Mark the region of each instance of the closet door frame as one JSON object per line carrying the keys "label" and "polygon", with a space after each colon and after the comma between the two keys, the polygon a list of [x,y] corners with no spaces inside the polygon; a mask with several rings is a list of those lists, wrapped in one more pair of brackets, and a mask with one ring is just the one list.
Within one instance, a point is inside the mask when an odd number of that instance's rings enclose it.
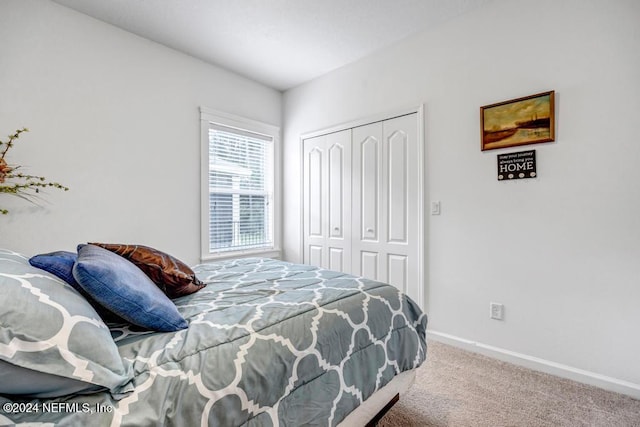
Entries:
{"label": "closet door frame", "polygon": [[[426,182],[427,178],[425,167],[425,159],[426,151],[424,133],[424,115],[425,107],[424,104],[395,110],[344,123],[300,135],[300,157],[299,161],[301,173],[301,177],[304,177],[304,140],[311,138],[358,127],[415,113],[417,117],[417,130],[419,161],[419,173],[422,178],[419,183],[419,211],[418,232],[421,237],[421,241],[418,248],[419,270],[418,276],[421,285],[418,290],[419,294],[416,302],[422,309],[426,308],[425,293],[427,285],[425,273],[428,269],[428,260],[426,256],[428,252],[427,223],[425,216],[426,210],[425,204],[428,199],[426,192],[428,187]],[[305,209],[304,200],[304,185],[300,186],[300,250],[301,262],[304,262],[304,215]]]}

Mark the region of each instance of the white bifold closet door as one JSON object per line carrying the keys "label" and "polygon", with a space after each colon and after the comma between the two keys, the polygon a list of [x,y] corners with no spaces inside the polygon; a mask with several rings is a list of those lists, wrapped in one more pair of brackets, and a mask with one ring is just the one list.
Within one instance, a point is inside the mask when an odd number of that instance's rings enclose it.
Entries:
{"label": "white bifold closet door", "polygon": [[304,140],[304,240],[304,262],[309,264],[347,273],[351,271],[351,129]]}
{"label": "white bifold closet door", "polygon": [[420,171],[420,157],[418,148],[417,115],[413,114],[354,128],[352,136],[352,214],[352,274],[392,284],[420,303],[420,245],[422,241],[420,222],[420,185],[422,178]]}
{"label": "white bifold closet door", "polygon": [[422,179],[421,154],[419,147],[417,113],[399,117],[304,140],[304,237],[304,262],[311,264],[392,284],[421,304],[422,291],[420,248],[423,241],[420,215],[422,199],[420,192]]}

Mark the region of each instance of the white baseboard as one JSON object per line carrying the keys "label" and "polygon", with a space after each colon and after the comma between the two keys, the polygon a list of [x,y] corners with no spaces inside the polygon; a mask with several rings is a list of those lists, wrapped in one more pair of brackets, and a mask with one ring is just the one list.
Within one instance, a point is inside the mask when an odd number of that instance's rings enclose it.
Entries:
{"label": "white baseboard", "polygon": [[528,368],[602,388],[611,391],[627,395],[636,399],[640,399],[640,384],[633,383],[550,361],[477,342],[432,330],[427,330],[427,338],[480,354]]}

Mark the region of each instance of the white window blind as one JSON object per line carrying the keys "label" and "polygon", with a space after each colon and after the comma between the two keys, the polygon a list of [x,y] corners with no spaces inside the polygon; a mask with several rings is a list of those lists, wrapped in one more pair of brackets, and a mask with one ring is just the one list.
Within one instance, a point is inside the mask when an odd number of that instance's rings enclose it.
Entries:
{"label": "white window blind", "polygon": [[217,124],[209,123],[209,167],[208,184],[209,206],[209,252],[214,253],[264,248],[273,248],[273,220],[274,146],[272,137],[258,134]]}

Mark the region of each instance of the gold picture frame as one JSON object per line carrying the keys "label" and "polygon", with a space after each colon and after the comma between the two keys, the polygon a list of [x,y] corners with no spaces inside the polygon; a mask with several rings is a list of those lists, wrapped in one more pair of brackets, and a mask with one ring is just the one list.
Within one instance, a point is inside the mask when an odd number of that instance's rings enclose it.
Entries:
{"label": "gold picture frame", "polygon": [[524,97],[480,107],[481,125],[481,151],[524,145],[554,141],[555,137],[555,91],[549,91]]}

